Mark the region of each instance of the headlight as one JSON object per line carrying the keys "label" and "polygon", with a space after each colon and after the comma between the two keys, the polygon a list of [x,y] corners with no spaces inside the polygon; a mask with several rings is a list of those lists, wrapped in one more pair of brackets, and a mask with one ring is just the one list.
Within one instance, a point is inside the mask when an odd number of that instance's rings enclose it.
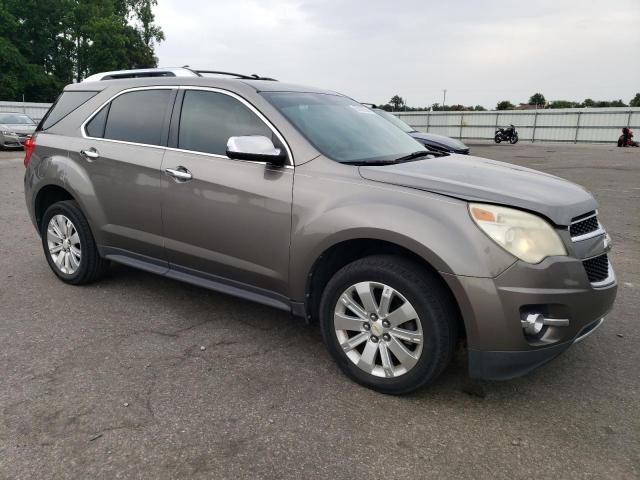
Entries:
{"label": "headlight", "polygon": [[4,130],[0,132],[1,133],[4,135],[14,135],[14,133],[10,131],[4,131]]}
{"label": "headlight", "polygon": [[515,209],[486,204],[480,204],[470,203],[469,210],[472,218],[484,233],[499,245],[513,255],[528,263],[538,263],[548,256],[561,255],[567,255],[564,245],[556,232],[548,222],[538,216]]}

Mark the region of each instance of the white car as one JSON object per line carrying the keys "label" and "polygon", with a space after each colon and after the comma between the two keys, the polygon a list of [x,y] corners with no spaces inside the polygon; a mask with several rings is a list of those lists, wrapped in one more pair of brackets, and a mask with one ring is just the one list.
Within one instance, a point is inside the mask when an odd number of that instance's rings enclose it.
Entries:
{"label": "white car", "polygon": [[28,115],[21,113],[0,113],[0,149],[11,148],[22,148],[24,143],[34,132],[37,125]]}

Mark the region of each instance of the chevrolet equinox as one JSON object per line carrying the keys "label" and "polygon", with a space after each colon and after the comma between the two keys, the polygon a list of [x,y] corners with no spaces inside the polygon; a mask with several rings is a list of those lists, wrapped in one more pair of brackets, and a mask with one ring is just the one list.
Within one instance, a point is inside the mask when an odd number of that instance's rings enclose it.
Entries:
{"label": "chevrolet equinox", "polygon": [[109,72],[66,87],[25,146],[25,196],[30,217],[41,238],[46,260],[59,279],[74,286],[99,280],[112,261],[278,308],[319,324],[330,355],[350,378],[379,392],[404,394],[431,383],[446,368],[460,339],[467,345],[469,376],[484,379],[510,379],[546,363],[600,326],[614,301],[618,285],[608,256],[611,242],[600,221],[595,198],[584,189],[563,179],[522,167],[472,156],[431,152],[388,121],[348,97],[329,91],[287,84],[269,78],[185,69]]}

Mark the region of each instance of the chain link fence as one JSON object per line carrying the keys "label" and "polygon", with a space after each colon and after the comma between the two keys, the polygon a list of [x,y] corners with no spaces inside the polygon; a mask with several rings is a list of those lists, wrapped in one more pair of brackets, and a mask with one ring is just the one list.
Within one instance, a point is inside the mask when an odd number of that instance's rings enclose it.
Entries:
{"label": "chain link fence", "polygon": [[614,107],[610,108],[593,108],[542,110],[520,110],[477,112],[392,112],[417,130],[462,139],[493,139],[496,128],[512,124],[516,126],[520,140],[570,142],[574,143],[589,142],[617,142],[623,127],[640,130],[640,107]]}

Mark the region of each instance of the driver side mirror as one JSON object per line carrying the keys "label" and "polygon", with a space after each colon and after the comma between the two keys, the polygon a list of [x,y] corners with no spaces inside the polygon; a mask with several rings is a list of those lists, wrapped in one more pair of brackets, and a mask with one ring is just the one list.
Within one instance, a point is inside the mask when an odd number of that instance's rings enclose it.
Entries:
{"label": "driver side mirror", "polygon": [[271,139],[265,136],[235,136],[229,138],[227,143],[226,154],[229,158],[242,160],[266,162],[272,165],[283,166],[286,161],[286,153],[281,149],[275,147]]}

